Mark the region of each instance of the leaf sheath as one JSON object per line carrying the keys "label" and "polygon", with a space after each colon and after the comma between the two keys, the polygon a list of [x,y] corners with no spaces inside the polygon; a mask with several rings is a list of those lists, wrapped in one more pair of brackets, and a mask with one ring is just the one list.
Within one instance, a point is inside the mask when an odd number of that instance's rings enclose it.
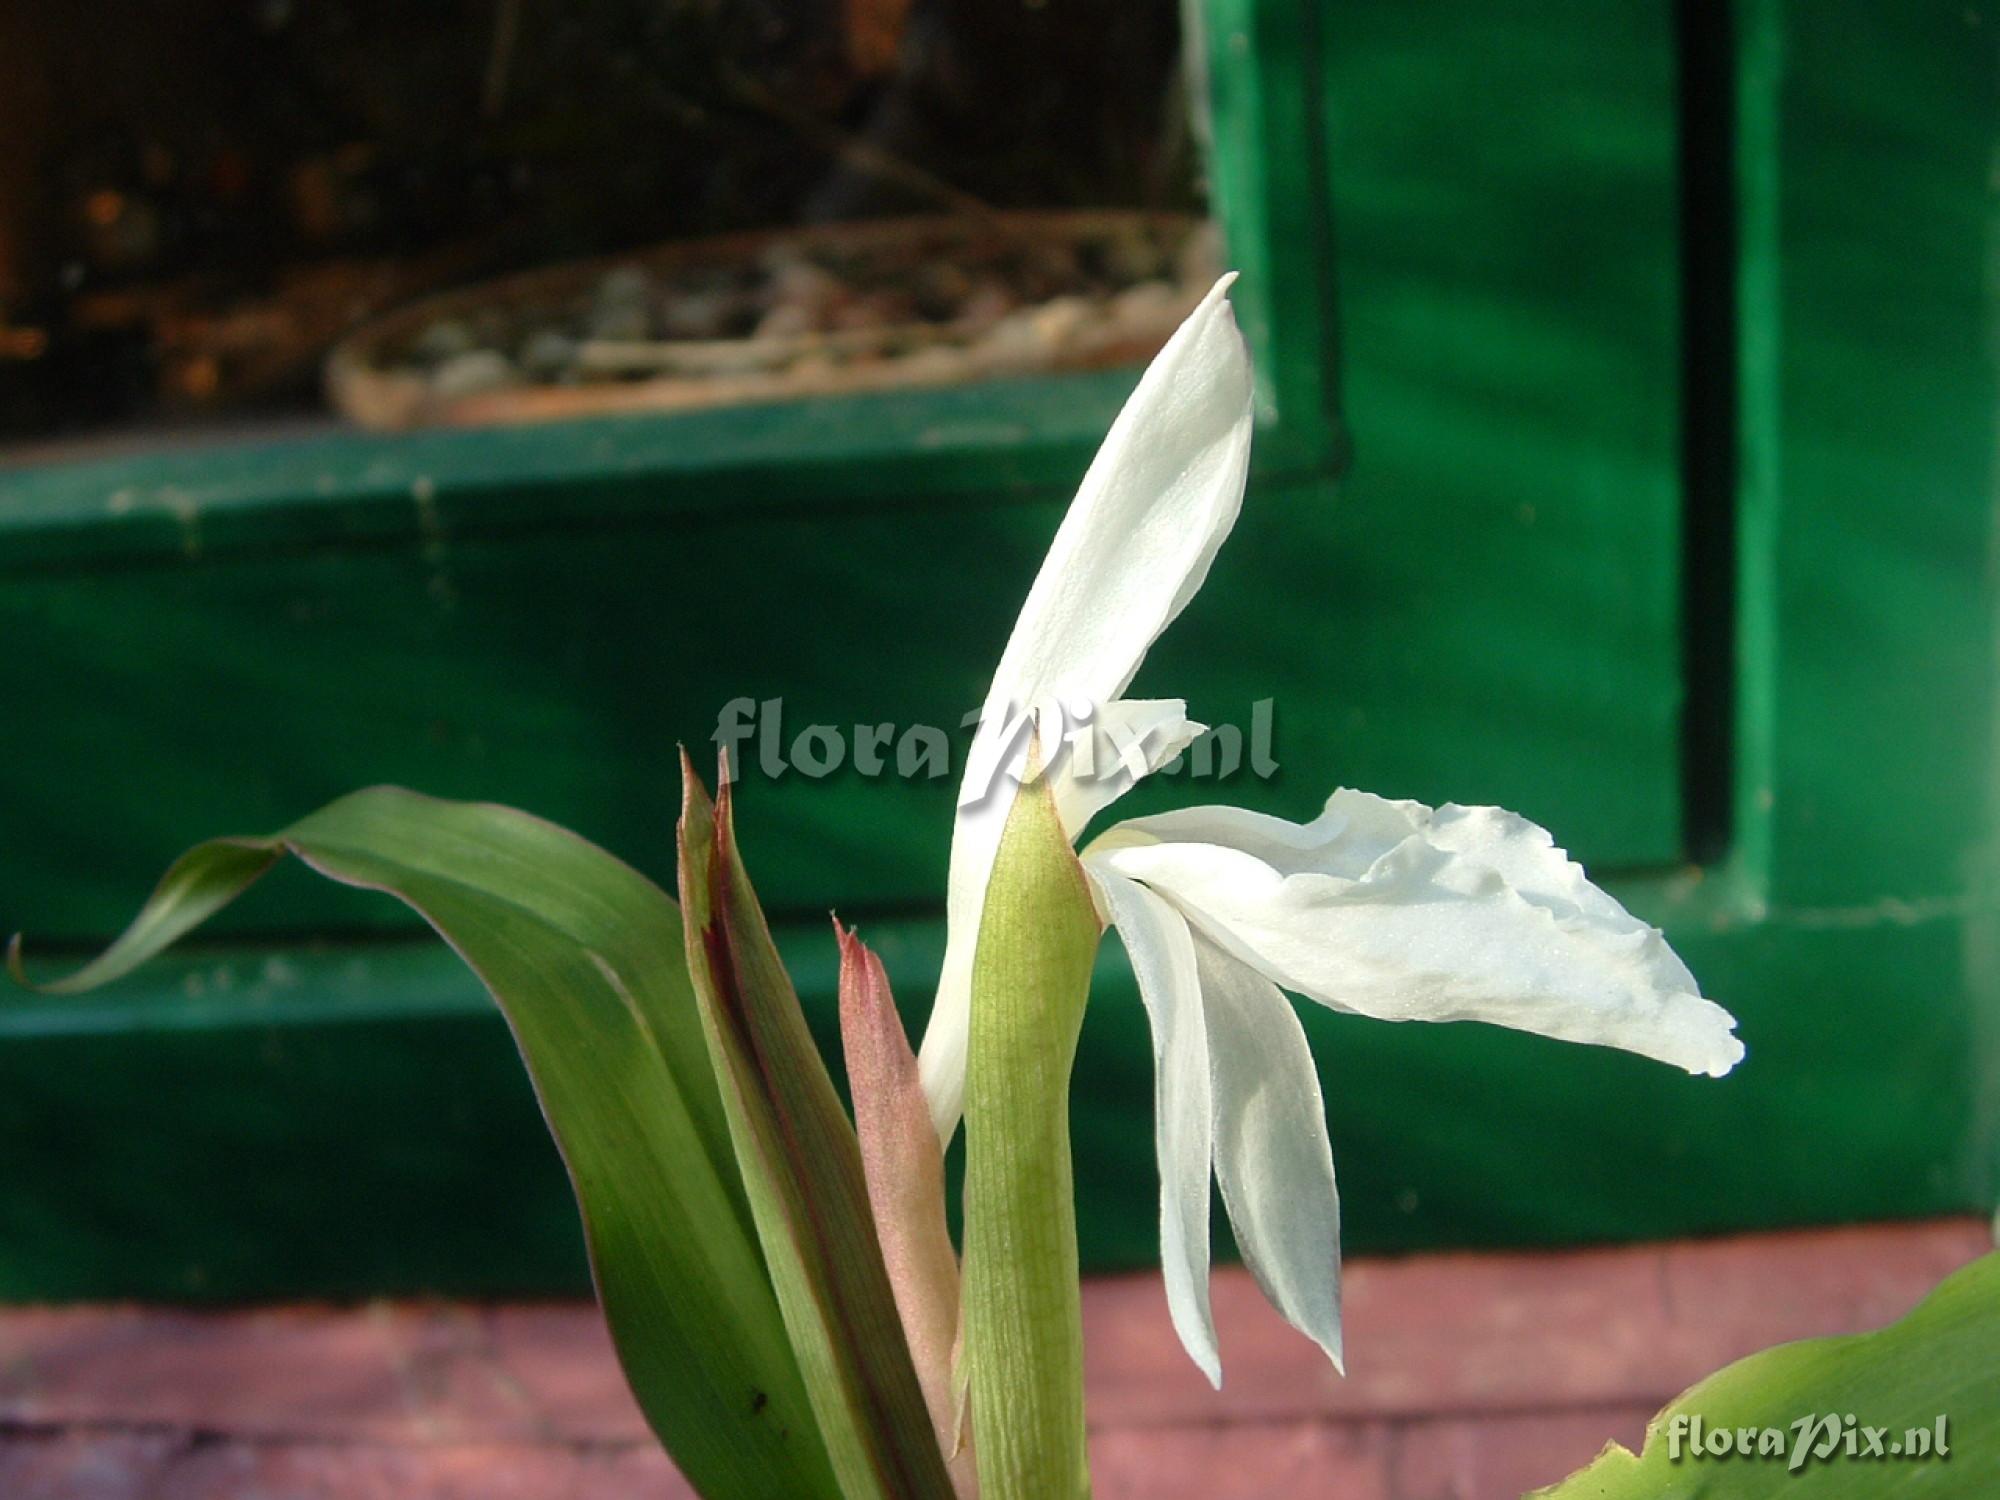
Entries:
{"label": "leaf sheath", "polygon": [[1079,867],[1044,779],[1021,788],[1007,818],[986,899],[974,962],[965,1123],[967,1144],[965,1310],[972,1410],[982,1492],[987,1500],[1069,1500],[1089,1493],[1084,1414],[1080,1293],[1068,1116],[1069,1085],[1100,928]]}
{"label": "leaf sheath", "polygon": [[858,1144],[774,945],[734,844],[728,782],[713,805],[684,757],[681,877],[689,964],[738,1162],[776,1292],[835,1471],[847,1500],[951,1500],[953,1490],[904,1336],[872,1219]]}

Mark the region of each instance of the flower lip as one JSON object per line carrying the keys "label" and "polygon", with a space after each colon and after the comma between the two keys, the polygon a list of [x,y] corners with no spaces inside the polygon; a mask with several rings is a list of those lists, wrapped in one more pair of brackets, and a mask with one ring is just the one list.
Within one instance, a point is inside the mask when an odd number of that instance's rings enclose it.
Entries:
{"label": "flower lip", "polygon": [[1500,809],[1422,806],[1341,790],[1314,823],[1299,825],[1227,807],[1196,808],[1122,825],[1084,851],[1087,864],[1146,884],[1175,903],[1197,930],[1283,987],[1336,1008],[1392,1020],[1481,1020],[1562,1039],[1613,1046],[1715,1077],[1727,1072],[1745,1055],[1732,1016],[1700,995],[1696,982],[1659,933],[1591,883],[1542,828]]}

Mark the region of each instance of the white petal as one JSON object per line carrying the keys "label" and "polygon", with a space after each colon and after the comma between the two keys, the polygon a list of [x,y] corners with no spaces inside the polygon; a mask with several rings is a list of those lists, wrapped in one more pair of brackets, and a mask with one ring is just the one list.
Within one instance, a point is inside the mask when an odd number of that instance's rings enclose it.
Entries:
{"label": "white petal", "polygon": [[1249,854],[1284,875],[1314,872],[1360,879],[1378,859],[1409,838],[1431,811],[1419,803],[1386,799],[1347,788],[1334,791],[1319,817],[1306,825],[1228,805],[1196,806],[1126,821],[1108,831],[1092,848],[1159,843],[1215,844]]}
{"label": "white petal", "polygon": [[1202,1004],[1207,1027],[1214,1102],[1214,1165],[1240,1251],[1266,1296],[1290,1323],[1318,1343],[1337,1368],[1341,1368],[1339,1212],[1332,1157],[1318,1075],[1302,1029],[1289,1001],[1268,979],[1197,936],[1195,943]]}
{"label": "white petal", "polygon": [[1156,356],[1111,427],[1054,539],[1003,653],[987,702],[1021,706],[1056,698],[1104,705],[1122,694],[1150,645],[1197,591],[1241,507],[1251,438],[1252,380],[1249,358],[1225,294],[1233,276],[1224,276]]}
{"label": "white petal", "polygon": [[1120,699],[1101,707],[1087,724],[1078,726],[1051,769],[1053,794],[1062,824],[1073,841],[1102,809],[1130,790],[1132,786],[1180,753],[1206,726],[1187,719],[1184,700],[1146,700]]}
{"label": "white petal", "polygon": [[1168,1303],[1173,1324],[1189,1354],[1214,1385],[1220,1386],[1220,1365],[1209,1298],[1209,1222],[1212,1131],[1209,1032],[1204,1020],[1202,991],[1197,976],[1195,945],[1187,924],[1171,905],[1138,884],[1095,870],[1091,878],[1127,950],[1151,1024],[1155,1065],[1155,1126],[1161,1189],[1161,1256]]}
{"label": "white petal", "polygon": [[1017,769],[1027,736],[1007,733],[1030,710],[1049,710],[1061,718],[1080,705],[1099,711],[1122,695],[1151,644],[1197,591],[1242,505],[1253,419],[1250,363],[1226,296],[1226,275],[1176,332],[1142,376],[1100,449],[1056,534],[1001,658],[968,759],[949,866],[947,951],[920,1055],[921,1077],[942,1142],[949,1143],[961,1115],[969,1018],[972,953],[1008,796],[995,793]]}
{"label": "white petal", "polygon": [[1498,808],[1424,807],[1341,790],[1314,823],[1300,826],[1224,808],[1206,808],[1121,824],[1090,848],[1093,859],[1170,897],[1214,942],[1279,983],[1332,1005],[1385,1019],[1481,1020],[1569,1040],[1621,1047],[1699,1073],[1721,1076],[1744,1055],[1729,1013],[1700,996],[1695,981],[1658,933],[1589,882],[1542,828]]}

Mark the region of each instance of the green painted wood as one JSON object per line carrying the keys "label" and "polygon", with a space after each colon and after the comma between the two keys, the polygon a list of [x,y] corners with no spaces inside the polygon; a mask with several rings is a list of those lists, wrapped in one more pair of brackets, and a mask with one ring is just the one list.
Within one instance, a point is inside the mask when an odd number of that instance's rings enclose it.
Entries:
{"label": "green painted wood", "polygon": [[2000,389],[1994,355],[2000,296],[1990,272],[1996,209],[1991,163],[2000,127],[2000,17],[1992,5],[1916,7],[1890,15],[1864,5],[1747,0],[1735,8],[1740,323],[1736,351],[1738,453],[1733,847],[1706,883],[1722,964],[1750,990],[1744,1031],[1756,1060],[1755,1012],[1785,1050],[1766,1049],[1794,1097],[1782,1118],[1805,1122],[1779,1139],[1785,1171],[1821,1176],[1826,1197],[1852,1216],[1924,1178],[1987,1210],[2000,1196],[2000,883],[1996,882],[1995,667],[2000,588],[1992,561],[2000,485]]}
{"label": "green painted wood", "polygon": [[1257,352],[1256,379],[1261,419],[1256,459],[1266,470],[1324,472],[1341,458],[1333,257],[1326,171],[1316,149],[1324,80],[1318,9],[1312,0],[1209,0],[1193,74],[1202,90],[1202,123],[1209,138],[1209,198],[1214,216],[1225,229],[1229,261],[1242,275],[1231,296],[1247,338]]}
{"label": "green painted wood", "polygon": [[[445,796],[491,798],[534,809],[626,853],[656,878],[669,872],[673,745],[706,746],[728,701],[782,699],[781,750],[809,724],[945,725],[956,741],[1064,503],[1055,496],[804,511],[745,511],[725,518],[444,540],[429,548],[320,548],[134,566],[89,577],[38,572],[0,588],[1,763],[7,844],[24,855],[0,865],[0,918],[50,941],[111,933],[165,860],[202,834],[274,826],[355,786],[389,779]],[[1583,853],[1606,862],[1648,856],[1625,812],[1632,765],[1648,760],[1659,725],[1612,686],[1621,664],[1607,657],[1589,675],[1602,692],[1576,692],[1567,622],[1520,609],[1510,573],[1433,564],[1410,507],[1343,502],[1320,482],[1259,491],[1201,599],[1150,663],[1140,688],[1187,696],[1208,719],[1252,727],[1256,699],[1275,699],[1276,780],[1239,776],[1206,792],[1304,816],[1341,778],[1402,794],[1504,801],[1570,831]],[[866,778],[849,767],[819,781],[794,770],[745,798],[745,826],[768,838],[764,888],[774,910],[913,908],[940,900],[955,779]],[[237,932],[375,927],[405,920],[297,881],[227,918]],[[1481,555],[1531,560],[1536,528],[1513,516],[1438,516],[1425,523],[1467,538],[1484,521]],[[1620,580],[1578,573],[1572,608],[1616,611]],[[1514,664],[1502,685],[1486,680],[1498,656]]]}
{"label": "green painted wood", "polygon": [[15,1300],[129,1295],[157,1299],[363,1295],[374,1287],[502,1292],[540,1286],[588,1287],[582,1237],[566,1182],[505,1025],[447,949],[427,941],[365,949],[285,951],[169,958],[101,997],[9,1003],[0,1014],[0,1295]]}
{"label": "green painted wood", "polygon": [[[470,1295],[584,1291],[588,1286],[573,1205],[502,1022],[442,946],[401,940],[321,949],[220,948],[166,960],[101,996],[7,1008],[0,1039],[0,1298],[254,1298],[452,1291]],[[1727,923],[1657,889],[1623,892],[1673,920],[1674,941],[1742,1014],[1753,1058],[1727,1081],[1693,1080],[1635,1058],[1477,1026],[1388,1025],[1300,1006],[1325,1082],[1349,1253],[1488,1244],[1549,1245],[1972,1210],[1991,1205],[1991,1183],[1968,1128],[1979,1080],[1966,1058],[1967,1004],[1907,1005],[1920,979],[1940,983],[1962,963],[1964,926],[1948,921],[1879,928]],[[1149,1265],[1157,1258],[1150,1052],[1143,1012],[1117,942],[1106,943],[1087,1016],[1072,1110],[1082,1262],[1093,1270]],[[943,940],[936,922],[869,922],[910,1024],[920,1023]],[[829,931],[816,921],[780,931],[780,943],[823,1047],[836,1046],[835,963]]]}
{"label": "green painted wood", "polygon": [[[1606,7],[1563,0],[1500,8],[1470,0],[1423,6],[1360,0],[1322,6],[1326,146],[1340,323],[1342,403],[1353,456],[1342,495],[1356,533],[1339,555],[1369,611],[1364,635],[1400,643],[1378,666],[1404,683],[1400,711],[1427,715],[1435,692],[1478,714],[1478,738],[1551,728],[1532,762],[1596,781],[1589,823],[1559,822],[1526,763],[1502,772],[1483,763],[1479,747],[1432,719],[1418,764],[1378,755],[1372,691],[1355,703],[1372,720],[1342,746],[1341,776],[1388,791],[1496,801],[1548,818],[1587,854],[1664,862],[1679,856],[1679,327],[1672,7],[1663,0]],[[1448,648],[1435,635],[1465,600],[1481,602]]]}
{"label": "green painted wood", "polygon": [[0,578],[69,568],[87,575],[147,560],[198,566],[233,552],[264,554],[326,546],[435,547],[464,536],[654,522],[686,512],[951,497],[966,492],[1030,494],[1066,480],[1091,454],[1134,380],[1130,372],[1098,374],[689,413],[666,419],[621,418],[504,428],[383,435],[321,428],[289,439],[233,443],[201,438],[90,461],[0,471]]}
{"label": "green painted wood", "polygon": [[2000,130],[2000,12],[1991,3],[1886,14],[1864,5],[1749,7],[1754,24],[1777,29],[1769,88],[1780,130],[1778,170],[1766,184],[1779,270],[1751,315],[1778,351],[1755,398],[1772,433],[1771,540],[1742,587],[1777,618],[1773,646],[1748,663],[1768,704],[1768,784],[1745,787],[1768,816],[1772,902],[1817,907],[1966,900],[1966,855],[1991,837],[1995,651],[1996,357],[2000,299],[1993,272],[2000,194],[1990,174]]}

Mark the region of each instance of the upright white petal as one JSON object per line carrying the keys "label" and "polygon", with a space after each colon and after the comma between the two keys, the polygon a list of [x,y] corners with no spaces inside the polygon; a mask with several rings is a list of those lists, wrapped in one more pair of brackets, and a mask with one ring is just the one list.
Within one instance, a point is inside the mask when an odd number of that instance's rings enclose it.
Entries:
{"label": "upright white petal", "polygon": [[1161,1183],[1161,1257],[1171,1320],[1190,1356],[1216,1386],[1220,1385],[1220,1363],[1209,1299],[1212,1120],[1210,1047],[1194,941],[1186,922],[1171,905],[1142,886],[1105,872],[1091,871],[1091,879],[1128,952],[1153,1033],[1156,1145]]}
{"label": "upright white petal", "polygon": [[1241,507],[1253,425],[1250,360],[1226,297],[1230,276],[1223,276],[1150,364],[1107,435],[1046,555],[999,663],[988,701],[1021,706],[1053,695],[1103,704],[1123,694],[1150,645],[1198,590]]}
{"label": "upright white petal", "polygon": [[1225,294],[1232,277],[1222,278],[1145,371],[1090,467],[1034,582],[999,664],[971,750],[954,832],[947,891],[948,949],[920,1054],[921,1077],[942,1141],[948,1144],[961,1116],[973,952],[988,879],[1025,736],[1000,744],[1023,711],[1048,706],[1063,714],[1082,704],[1098,710],[1120,698],[1152,643],[1197,591],[1240,509],[1248,465],[1253,415],[1250,361]]}
{"label": "upright white petal", "polygon": [[1284,986],[1340,1008],[1390,1020],[1481,1020],[1569,1040],[1621,1047],[1699,1073],[1721,1076],[1744,1055],[1729,1013],[1700,996],[1695,981],[1658,932],[1592,885],[1540,827],[1499,809],[1424,806],[1340,790],[1315,822],[1302,826],[1226,808],[1202,808],[1121,824],[1092,846],[1091,859],[1168,897],[1216,944]]}
{"label": "upright white petal", "polygon": [[1197,936],[1195,946],[1213,1089],[1215,1170],[1240,1251],[1267,1298],[1290,1323],[1318,1343],[1337,1368],[1341,1368],[1339,1208],[1331,1149],[1318,1075],[1300,1023],[1287,998],[1262,975]]}

